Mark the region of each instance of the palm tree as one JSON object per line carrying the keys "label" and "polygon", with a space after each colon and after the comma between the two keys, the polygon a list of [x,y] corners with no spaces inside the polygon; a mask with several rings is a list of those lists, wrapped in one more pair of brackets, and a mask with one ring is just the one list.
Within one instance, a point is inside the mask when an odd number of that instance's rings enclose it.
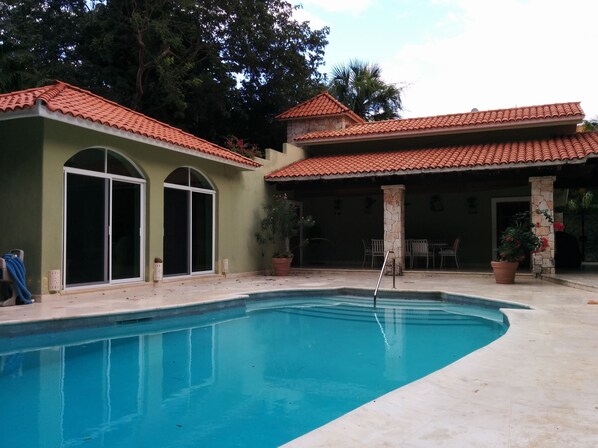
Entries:
{"label": "palm tree", "polygon": [[357,60],[352,60],[347,64],[333,67],[331,74],[332,78],[328,86],[329,92],[341,102],[350,108],[358,115],[369,121],[374,121],[399,118],[402,107],[401,95],[402,89],[393,84],[387,84],[381,78],[381,67],[375,63],[369,63]]}
{"label": "palm tree", "polygon": [[594,117],[593,119],[587,120],[583,120],[582,124],[578,127],[581,132],[590,132],[597,131],[598,129],[598,117]]}

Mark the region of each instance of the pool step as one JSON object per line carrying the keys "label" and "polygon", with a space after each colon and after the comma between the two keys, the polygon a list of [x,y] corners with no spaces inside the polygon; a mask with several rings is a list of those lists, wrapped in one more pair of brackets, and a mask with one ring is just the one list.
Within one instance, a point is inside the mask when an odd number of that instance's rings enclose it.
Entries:
{"label": "pool step", "polygon": [[477,325],[477,320],[465,316],[461,316],[446,312],[440,309],[406,309],[402,308],[394,310],[388,309],[377,309],[347,305],[338,305],[329,307],[318,306],[310,307],[293,307],[281,308],[275,311],[285,314],[307,316],[320,319],[332,319],[366,323],[378,321],[383,323],[388,319],[394,322],[401,321],[407,325],[463,325],[465,320],[472,325]]}

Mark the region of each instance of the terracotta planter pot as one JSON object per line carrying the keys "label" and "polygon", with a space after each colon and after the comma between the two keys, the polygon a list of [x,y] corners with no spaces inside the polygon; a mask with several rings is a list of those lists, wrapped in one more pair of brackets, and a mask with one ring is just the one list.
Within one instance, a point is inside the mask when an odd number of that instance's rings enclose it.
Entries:
{"label": "terracotta planter pot", "polygon": [[285,276],[289,275],[291,268],[292,258],[272,258],[272,266],[274,273],[274,275],[279,276]]}
{"label": "terracotta planter pot", "polygon": [[492,261],[491,265],[495,275],[495,279],[497,284],[513,284],[514,282],[516,271],[518,267],[519,262],[496,261]]}

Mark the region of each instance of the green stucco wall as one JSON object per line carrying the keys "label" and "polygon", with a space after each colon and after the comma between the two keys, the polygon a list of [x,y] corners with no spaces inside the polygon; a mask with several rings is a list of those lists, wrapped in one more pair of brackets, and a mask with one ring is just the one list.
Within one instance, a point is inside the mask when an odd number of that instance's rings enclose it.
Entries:
{"label": "green stucco wall", "polygon": [[146,181],[146,229],[145,280],[150,281],[154,257],[162,257],[163,237],[163,181],[172,171],[180,167],[190,167],[200,172],[212,182],[216,191],[216,233],[215,270],[220,273],[222,259],[229,259],[229,273],[258,272],[266,267],[262,257],[257,256],[261,251],[254,238],[261,212],[269,192],[263,175],[303,157],[303,150],[288,145],[284,153],[268,150],[266,159],[257,160],[264,165],[255,171],[240,168],[109,134],[43,118],[22,118],[0,122],[0,163],[4,180],[2,191],[4,210],[12,218],[3,222],[0,234],[0,248],[4,251],[17,246],[26,250],[26,266],[28,270],[28,284],[33,294],[47,294],[47,274],[50,269],[61,269],[63,242],[62,224],[64,187],[63,168],[66,161],[80,150],[94,147],[107,148],[128,158],[142,173]]}
{"label": "green stucco wall", "polygon": [[43,224],[42,215],[43,191],[43,158],[42,151],[43,121],[39,119],[19,119],[0,122],[0,250],[3,254],[13,248],[24,249],[28,286],[33,291],[39,291],[41,287],[41,259],[42,249],[40,244]]}

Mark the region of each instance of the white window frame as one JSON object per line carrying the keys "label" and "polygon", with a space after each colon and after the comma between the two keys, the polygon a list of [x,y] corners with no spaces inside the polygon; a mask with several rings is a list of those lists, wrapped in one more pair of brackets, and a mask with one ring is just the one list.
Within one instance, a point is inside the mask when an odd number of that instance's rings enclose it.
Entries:
{"label": "white window frame", "polygon": [[[62,235],[63,239],[61,263],[62,279],[61,278],[62,289],[67,290],[96,288],[103,285],[131,283],[144,281],[145,275],[145,267],[146,203],[146,181],[145,179],[100,172],[68,167],[63,167],[63,215],[62,219],[63,223],[63,230]],[[108,245],[107,249],[108,263],[108,277],[106,282],[96,283],[87,285],[67,286],[66,282],[67,228],[67,194],[68,186],[67,182],[68,174],[76,174],[90,177],[94,177],[108,179],[110,187],[108,200],[109,204]],[[140,185],[140,233],[139,276],[125,279],[113,280],[112,277],[112,184],[113,180]],[[117,152],[103,148],[98,148],[106,151]],[[136,165],[129,161],[136,169]]]}
{"label": "white window frame", "polygon": [[[212,269],[203,271],[192,271],[192,253],[190,250],[187,255],[187,264],[190,274],[170,275],[167,278],[178,278],[198,275],[215,274],[216,244],[216,191],[208,189],[169,183],[165,182],[164,184],[164,188],[168,188],[186,191],[192,193],[196,193],[207,194],[212,196],[212,247]],[[192,195],[188,194],[188,204],[187,228],[191,230],[192,204]],[[192,232],[189,232],[189,246],[193,248]],[[189,169],[199,173],[198,171],[190,167]],[[200,173],[206,180],[208,178]]]}

